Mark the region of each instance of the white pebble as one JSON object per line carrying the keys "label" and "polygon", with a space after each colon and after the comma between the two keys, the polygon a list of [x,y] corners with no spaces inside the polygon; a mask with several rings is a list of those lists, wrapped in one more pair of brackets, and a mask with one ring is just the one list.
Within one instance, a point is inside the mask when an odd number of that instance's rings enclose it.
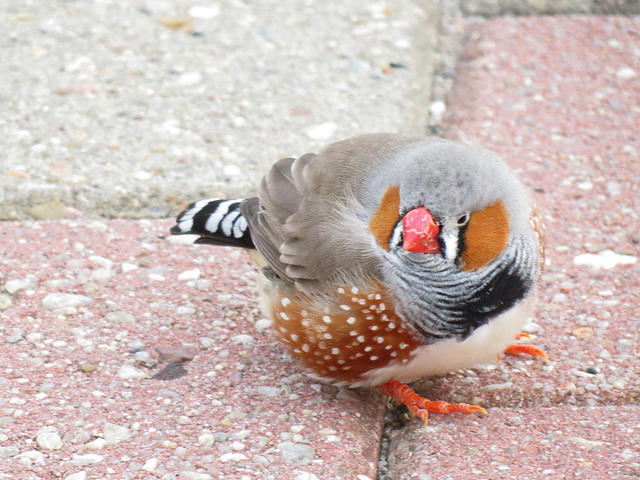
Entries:
{"label": "white pebble", "polygon": [[108,231],[109,229],[107,225],[101,222],[97,221],[93,221],[87,225],[87,229],[91,230],[95,232],[99,232],[104,233]]}
{"label": "white pebble", "polygon": [[214,480],[212,479],[214,478],[207,474],[198,472],[190,471],[181,471],[180,473],[179,471],[179,476],[184,478],[188,480]]}
{"label": "white pebble", "polygon": [[6,295],[0,294],[0,311],[5,310],[11,307],[12,306],[12,302],[10,298]]}
{"label": "white pebble", "polygon": [[93,301],[90,297],[78,294],[62,293],[51,293],[42,300],[42,306],[48,310],[55,310],[67,308],[75,308],[85,306],[89,304]]}
{"label": "white pebble", "polygon": [[223,168],[223,172],[225,176],[230,177],[237,176],[241,175],[242,171],[238,166],[234,165],[227,165]]}
{"label": "white pebble", "polygon": [[290,431],[295,434],[297,434],[301,432],[305,427],[304,425],[293,425],[290,427]]}
{"label": "white pebble", "polygon": [[621,255],[607,249],[597,254],[592,254],[588,253],[575,256],[573,262],[575,266],[586,267],[596,270],[603,268],[606,269],[611,269],[620,264],[624,265],[635,264],[638,258],[630,255]]}
{"label": "white pebble", "polygon": [[303,471],[300,471],[296,477],[295,476],[295,480],[318,480],[318,478],[315,474]]}
{"label": "white pebble", "polygon": [[247,456],[241,453],[226,453],[219,457],[219,460],[224,463],[232,461],[233,462],[245,461],[249,459],[248,458]]}
{"label": "white pebble", "polygon": [[195,280],[199,279],[200,277],[200,268],[196,268],[192,270],[187,270],[183,272],[178,275],[178,280],[184,281]]}
{"label": "white pebble", "polygon": [[128,263],[124,262],[126,263],[122,263],[121,268],[121,269],[123,273],[127,273],[134,270],[138,269],[138,267],[136,264]]}
{"label": "white pebble", "polygon": [[316,140],[326,140],[330,138],[334,135],[337,130],[338,126],[334,123],[330,122],[325,122],[327,123],[320,124],[306,128],[305,132],[309,138]]}
{"label": "white pebble", "polygon": [[17,457],[21,459],[24,458],[29,460],[30,464],[32,463],[39,464],[43,464],[46,457],[43,453],[36,450],[31,450],[17,455]]}
{"label": "white pebble", "polygon": [[622,80],[626,80],[634,78],[637,76],[636,72],[631,68],[626,66],[620,68],[616,71],[616,75],[618,79]]}
{"label": "white pebble", "polygon": [[100,455],[94,454],[88,454],[78,455],[74,454],[70,463],[74,465],[79,465],[77,466],[94,464],[98,463],[104,459],[104,457]]}
{"label": "white pebble", "polygon": [[431,102],[429,106],[429,111],[431,115],[431,120],[434,122],[439,122],[442,120],[445,113],[447,109],[446,104],[441,100],[436,100]]}
{"label": "white pebble", "polygon": [[107,442],[102,438],[98,438],[94,440],[83,445],[83,448],[87,450],[99,450],[103,448],[103,447],[107,445]]}
{"label": "white pebble", "polygon": [[63,480],[86,480],[86,472],[83,471],[81,472],[74,473],[64,478],[66,479]]}
{"label": "white pebble", "polygon": [[249,335],[245,334],[242,334],[231,337],[232,342],[236,343],[237,344],[243,344],[241,345],[248,344],[254,342],[254,338]]}
{"label": "white pebble", "polygon": [[198,438],[198,443],[202,446],[210,446],[214,444],[215,443],[215,439],[214,435],[209,433],[201,434]]}
{"label": "white pebble", "polygon": [[18,291],[23,290],[34,289],[37,285],[35,280],[32,276],[28,276],[23,279],[19,279],[7,281],[4,285],[4,289],[10,294],[12,295]]}
{"label": "white pebble", "polygon": [[89,260],[93,262],[98,264],[100,267],[111,270],[113,263],[113,261],[111,260],[100,256],[94,255],[89,257]]}
{"label": "white pebble", "polygon": [[588,191],[593,189],[593,183],[590,181],[584,181],[577,184],[577,188],[584,191]]}
{"label": "white pebble", "polygon": [[198,84],[202,82],[203,78],[202,74],[199,72],[185,72],[178,77],[176,81],[176,85],[183,87],[193,86]]}
{"label": "white pebble", "polygon": [[151,273],[152,274],[148,274],[148,279],[152,281],[165,281],[166,279],[165,277],[159,274]]}
{"label": "white pebble", "polygon": [[112,445],[117,443],[121,441],[129,439],[131,436],[131,432],[128,428],[115,424],[108,422],[104,424],[103,431],[103,437],[108,444]]}
{"label": "white pebble", "polygon": [[159,460],[155,458],[150,458],[152,459],[147,460],[143,466],[142,469],[143,470],[151,473],[155,472],[158,466],[159,462]]}
{"label": "white pebble", "polygon": [[112,273],[111,269],[103,268],[98,268],[91,273],[90,279],[96,283],[100,285],[104,285],[112,278]]}
{"label": "white pebble", "polygon": [[278,387],[265,386],[261,386],[257,387],[257,389],[258,394],[264,395],[270,397],[275,397],[281,394],[282,393],[282,389]]}
{"label": "white pebble", "polygon": [[131,379],[135,379],[146,378],[149,376],[145,372],[129,364],[126,364],[121,366],[118,372],[118,377],[126,380]]}
{"label": "white pebble", "polygon": [[258,332],[261,332],[265,330],[270,328],[272,326],[273,322],[272,320],[265,318],[264,318],[257,320],[255,323],[255,327]]}
{"label": "white pebble", "polygon": [[49,450],[58,450],[62,448],[62,440],[57,431],[54,427],[44,427],[36,437],[36,442],[38,446],[42,449]]}
{"label": "white pebble", "polygon": [[105,318],[108,322],[116,324],[121,324],[134,323],[135,321],[134,317],[130,314],[126,312],[122,311],[114,311],[116,312],[111,312],[107,314]]}
{"label": "white pebble", "polygon": [[204,19],[212,19],[220,14],[220,6],[213,4],[215,5],[195,5],[189,8],[188,15],[193,18]]}

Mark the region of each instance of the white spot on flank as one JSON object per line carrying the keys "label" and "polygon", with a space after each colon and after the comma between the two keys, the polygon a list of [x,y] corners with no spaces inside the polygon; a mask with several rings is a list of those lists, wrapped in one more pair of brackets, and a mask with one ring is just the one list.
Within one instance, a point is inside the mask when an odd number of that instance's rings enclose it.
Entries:
{"label": "white spot on flank", "polygon": [[401,349],[404,349],[408,347],[409,345],[403,342],[402,341],[399,345],[400,350]]}
{"label": "white spot on flank", "polygon": [[344,289],[340,287],[340,288],[337,289],[338,293],[340,294],[344,294],[345,292],[345,290]]}
{"label": "white spot on flank", "polygon": [[301,310],[301,313],[302,317],[307,318],[309,315],[307,311],[305,310]]}
{"label": "white spot on flank", "polygon": [[396,327],[394,323],[389,323],[388,325],[388,329],[391,330],[392,330]]}
{"label": "white spot on flank", "polygon": [[287,314],[283,312],[280,312],[279,315],[282,319],[287,320],[289,320],[289,318]]}
{"label": "white spot on flank", "polygon": [[377,336],[379,337],[375,337],[375,341],[380,344],[384,342],[384,338],[381,336]]}
{"label": "white spot on flank", "polygon": [[299,338],[297,334],[291,334],[290,336],[291,340],[296,341],[298,341]]}
{"label": "white spot on flank", "polygon": [[349,334],[350,336],[354,336],[358,335],[358,332],[354,330],[350,331]]}
{"label": "white spot on flank", "polygon": [[358,336],[356,340],[361,343],[363,343],[365,341],[365,337],[361,335],[359,336]]}
{"label": "white spot on flank", "polygon": [[394,351],[390,353],[391,358],[392,357],[395,357],[399,354],[395,351]]}
{"label": "white spot on flank", "polygon": [[332,338],[331,334],[327,333],[326,332],[323,336],[323,338],[328,339],[332,339]]}
{"label": "white spot on flank", "polygon": [[341,368],[343,369],[342,370],[346,371],[351,369],[351,367],[349,366],[345,366]]}
{"label": "white spot on flank", "polygon": [[330,360],[332,358],[331,355],[326,355],[322,358],[324,358],[324,360]]}
{"label": "white spot on flank", "polygon": [[283,299],[282,297],[281,304],[285,307],[291,303],[290,299],[286,297],[284,297]]}
{"label": "white spot on flank", "polygon": [[357,294],[358,294],[359,290],[357,287],[353,287],[352,286],[351,291],[354,295]]}
{"label": "white spot on flank", "polygon": [[346,321],[347,323],[351,325],[355,324],[356,320],[356,318],[354,317],[349,317]]}
{"label": "white spot on flank", "polygon": [[376,300],[380,300],[381,299],[381,295],[380,294],[376,294],[375,297]]}
{"label": "white spot on flank", "polygon": [[366,346],[364,349],[365,352],[370,352],[372,349],[372,347],[370,346]]}
{"label": "white spot on flank", "polygon": [[358,300],[358,303],[361,305],[365,305],[366,303],[366,299],[362,298]]}
{"label": "white spot on flank", "polygon": [[380,303],[379,305],[379,309],[382,311],[386,310],[386,305],[384,303]]}
{"label": "white spot on flank", "polygon": [[332,348],[331,353],[334,355],[338,355],[340,352],[341,351],[337,348]]}
{"label": "white spot on flank", "polygon": [[329,370],[334,371],[338,370],[336,369],[338,368],[334,366],[330,366],[329,369]]}
{"label": "white spot on flank", "polygon": [[380,328],[376,325],[372,325],[370,328],[370,330],[375,331],[376,331]]}
{"label": "white spot on flank", "polygon": [[325,323],[330,324],[332,321],[331,317],[327,316],[323,316],[322,319]]}
{"label": "white spot on flank", "polygon": [[347,305],[342,304],[341,306],[340,304],[340,308],[346,311],[348,311],[352,309]]}
{"label": "white spot on flank", "polygon": [[303,344],[302,346],[302,350],[305,352],[309,352],[310,350],[310,348],[308,344]]}
{"label": "white spot on flank", "polygon": [[370,356],[370,360],[373,361],[379,360],[377,359],[380,357],[375,356]]}

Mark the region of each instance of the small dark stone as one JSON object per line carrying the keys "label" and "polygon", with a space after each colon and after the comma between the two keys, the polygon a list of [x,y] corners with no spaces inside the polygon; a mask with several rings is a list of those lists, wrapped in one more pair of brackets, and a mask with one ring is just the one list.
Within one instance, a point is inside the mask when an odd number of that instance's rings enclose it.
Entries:
{"label": "small dark stone", "polygon": [[157,380],[174,380],[182,377],[186,375],[187,371],[184,367],[182,363],[169,363],[164,369],[153,376],[152,379]]}
{"label": "small dark stone", "polygon": [[596,369],[592,367],[588,367],[585,371],[587,373],[593,375],[597,374],[597,370]]}
{"label": "small dark stone", "polygon": [[408,68],[405,64],[393,62],[390,62],[389,65],[391,68],[398,69],[406,69]]}

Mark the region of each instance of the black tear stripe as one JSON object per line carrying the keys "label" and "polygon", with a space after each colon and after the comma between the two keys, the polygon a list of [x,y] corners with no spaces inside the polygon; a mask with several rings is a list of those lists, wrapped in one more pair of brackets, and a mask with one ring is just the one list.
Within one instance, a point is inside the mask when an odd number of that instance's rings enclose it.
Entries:
{"label": "black tear stripe", "polygon": [[398,313],[409,322],[421,335],[425,345],[452,338],[462,341],[471,336],[474,331],[508,310],[527,297],[535,286],[537,267],[535,251],[532,245],[522,239],[516,239],[508,246],[503,255],[487,266],[471,272],[463,271],[437,256],[426,257],[419,263],[410,263],[410,259],[404,255],[389,255],[394,265],[393,275],[388,277],[399,291],[402,299],[396,306]]}

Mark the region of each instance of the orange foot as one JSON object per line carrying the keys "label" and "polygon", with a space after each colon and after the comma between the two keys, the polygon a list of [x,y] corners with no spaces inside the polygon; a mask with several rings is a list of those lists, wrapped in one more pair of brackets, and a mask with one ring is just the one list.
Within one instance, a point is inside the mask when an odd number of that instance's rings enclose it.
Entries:
{"label": "orange foot", "polygon": [[[508,346],[508,347],[505,351],[506,354],[518,354],[523,353],[528,354],[534,357],[539,356],[543,358],[545,362],[549,362],[548,357],[544,351],[537,347],[531,345],[525,344],[513,344]],[[516,340],[519,340],[523,338],[529,339],[531,337],[525,333],[521,333],[516,336]]]}
{"label": "orange foot", "polygon": [[390,380],[380,387],[382,393],[395,399],[401,402],[407,406],[410,412],[420,418],[427,426],[429,413],[430,412],[446,414],[456,412],[469,414],[476,411],[486,414],[486,410],[478,406],[463,403],[457,404],[452,404],[442,401],[430,401],[418,395],[408,386],[396,380]]}

